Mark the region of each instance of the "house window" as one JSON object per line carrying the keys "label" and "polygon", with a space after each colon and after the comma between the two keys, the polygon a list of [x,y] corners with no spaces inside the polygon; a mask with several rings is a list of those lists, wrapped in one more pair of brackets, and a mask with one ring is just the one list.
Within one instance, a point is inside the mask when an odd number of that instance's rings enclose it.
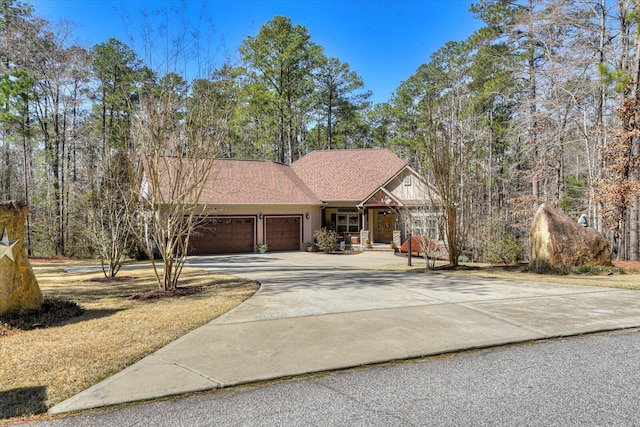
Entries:
{"label": "house window", "polygon": [[336,219],[336,223],[338,233],[339,232],[357,233],[360,229],[360,215],[356,213],[338,213]]}
{"label": "house window", "polygon": [[405,186],[411,186],[411,176],[409,175],[410,176],[406,176],[403,181]]}
{"label": "house window", "polygon": [[411,233],[414,235],[423,235],[435,240],[440,240],[440,237],[438,221],[438,213],[414,212],[411,216]]}

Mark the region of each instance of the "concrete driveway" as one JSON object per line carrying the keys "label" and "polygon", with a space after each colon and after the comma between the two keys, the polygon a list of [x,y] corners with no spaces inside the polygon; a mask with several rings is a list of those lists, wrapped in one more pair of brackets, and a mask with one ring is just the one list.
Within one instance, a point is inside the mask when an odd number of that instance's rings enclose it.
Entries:
{"label": "concrete driveway", "polygon": [[210,389],[282,377],[490,346],[591,332],[640,326],[640,292],[605,288],[519,282],[461,277],[450,275],[372,270],[368,267],[406,263],[406,259],[387,253],[368,252],[360,255],[329,255],[300,252],[190,258],[191,266],[257,279],[263,284],[259,292],[234,310],[177,340],[128,368],[51,409],[51,413],[66,412]]}

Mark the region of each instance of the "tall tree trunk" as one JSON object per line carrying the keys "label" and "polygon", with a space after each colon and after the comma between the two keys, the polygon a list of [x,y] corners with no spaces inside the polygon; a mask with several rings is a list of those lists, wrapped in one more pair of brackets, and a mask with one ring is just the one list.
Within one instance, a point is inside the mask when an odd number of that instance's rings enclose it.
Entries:
{"label": "tall tree trunk", "polygon": [[493,214],[493,154],[493,137],[494,139],[493,130],[493,101],[489,111],[489,145],[488,149],[489,153],[488,162],[488,203],[489,217],[491,218]]}
{"label": "tall tree trunk", "polygon": [[639,254],[640,249],[638,237],[639,235],[640,206],[640,199],[637,197],[633,197],[629,211],[629,259],[633,261],[637,261],[640,259]]}
{"label": "tall tree trunk", "polygon": [[284,163],[285,141],[285,134],[284,129],[285,125],[284,108],[281,102],[278,107],[279,107],[279,115],[278,138],[278,145],[276,151],[276,162]]}
{"label": "tall tree trunk", "polygon": [[2,134],[4,145],[4,156],[3,162],[4,164],[2,169],[4,175],[3,180],[4,192],[6,199],[12,199],[11,188],[11,154],[9,138],[9,133],[6,128],[3,127]]}
{"label": "tall tree trunk", "polygon": [[[23,149],[23,159],[24,171],[23,180],[24,202],[26,206],[30,207],[30,185],[32,181],[32,163],[31,128],[28,101],[25,96],[24,103],[24,109],[22,113],[21,130]],[[28,256],[33,256],[33,252],[31,238],[31,224],[30,220],[33,214],[31,209],[26,218],[25,228],[26,233],[27,251]]]}
{"label": "tall tree trunk", "polygon": [[[634,36],[633,55],[633,60],[631,70],[633,82],[630,97],[635,100],[632,119],[633,123],[629,123],[630,131],[637,132],[640,124],[640,41]],[[638,196],[630,196],[630,201],[628,213],[628,227],[629,233],[625,252],[626,258],[633,260],[638,260],[639,251],[638,244],[639,238],[638,219],[640,212],[638,201]],[[634,135],[629,137],[629,157],[635,159],[640,155],[639,138]],[[630,181],[638,182],[640,177],[640,173],[631,166],[628,172]]]}
{"label": "tall tree trunk", "polygon": [[[601,153],[607,143],[607,127],[604,121],[605,101],[607,94],[607,87],[605,81],[600,81],[597,100],[596,111],[596,132],[597,136],[596,149],[596,154],[597,158],[594,165],[596,170],[591,173],[589,177],[592,190],[595,182],[602,179],[603,162]],[[606,64],[605,50],[608,42],[607,11],[607,0],[602,0],[598,6],[599,28],[599,50],[598,54],[600,67]],[[599,213],[599,205],[593,202],[593,219],[596,223],[592,225],[598,230],[602,232],[602,219]],[[589,198],[591,203],[592,197]]]}
{"label": "tall tree trunk", "polygon": [[286,164],[289,165],[293,162],[294,148],[294,109],[292,103],[291,93],[289,90],[287,93],[287,110],[288,114],[287,121],[287,143]]}
{"label": "tall tree trunk", "polygon": [[332,94],[330,91],[329,96],[327,112],[327,144],[326,149],[331,150],[332,148],[332,100]]}
{"label": "tall tree trunk", "polygon": [[538,149],[537,126],[537,94],[536,79],[535,50],[533,36],[534,32],[533,17],[533,0],[529,0],[529,29],[529,48],[528,69],[529,84],[528,91],[529,113],[529,142],[533,155],[532,159],[531,182],[531,192],[533,200],[533,208],[537,207],[540,198],[539,181],[539,173],[537,172],[539,157]]}
{"label": "tall tree trunk", "polygon": [[448,255],[450,266],[457,267],[459,263],[458,245],[456,237],[458,232],[457,227],[457,220],[456,218],[457,214],[455,205],[447,209],[447,225],[448,229],[447,233],[448,249],[449,253]]}
{"label": "tall tree trunk", "polygon": [[106,137],[106,115],[107,117],[106,110],[106,92],[104,82],[102,86],[103,87],[102,92],[102,104],[101,131],[102,145],[101,150],[102,158],[105,159],[106,157],[107,138]]}

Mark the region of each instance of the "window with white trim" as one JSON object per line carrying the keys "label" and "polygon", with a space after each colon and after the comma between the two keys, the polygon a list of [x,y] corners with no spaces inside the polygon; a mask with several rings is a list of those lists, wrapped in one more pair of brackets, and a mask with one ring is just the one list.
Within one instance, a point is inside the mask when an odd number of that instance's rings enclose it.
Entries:
{"label": "window with white trim", "polygon": [[411,231],[412,235],[423,235],[434,240],[438,240],[440,237],[438,222],[439,213],[413,212],[411,215]]}
{"label": "window with white trim", "polygon": [[360,231],[360,215],[357,213],[338,213],[336,217],[336,227],[338,232],[356,233]]}

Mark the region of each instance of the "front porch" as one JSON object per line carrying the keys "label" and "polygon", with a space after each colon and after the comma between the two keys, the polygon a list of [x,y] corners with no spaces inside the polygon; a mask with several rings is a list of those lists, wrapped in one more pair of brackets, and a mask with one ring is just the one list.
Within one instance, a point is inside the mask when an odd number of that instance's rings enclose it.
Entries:
{"label": "front porch", "polygon": [[322,217],[322,227],[335,230],[342,240],[354,247],[361,246],[363,250],[375,249],[380,250],[384,248],[393,250],[392,246],[398,248],[401,244],[403,225],[402,217],[397,206],[385,206],[372,207],[325,207]]}
{"label": "front porch", "polygon": [[360,244],[361,250],[374,251],[394,251],[398,250],[401,246],[402,242],[402,234],[400,230],[396,230],[392,231],[392,239],[388,242],[376,242],[369,239],[370,234],[370,230],[361,230],[360,235],[360,241],[365,243]]}

